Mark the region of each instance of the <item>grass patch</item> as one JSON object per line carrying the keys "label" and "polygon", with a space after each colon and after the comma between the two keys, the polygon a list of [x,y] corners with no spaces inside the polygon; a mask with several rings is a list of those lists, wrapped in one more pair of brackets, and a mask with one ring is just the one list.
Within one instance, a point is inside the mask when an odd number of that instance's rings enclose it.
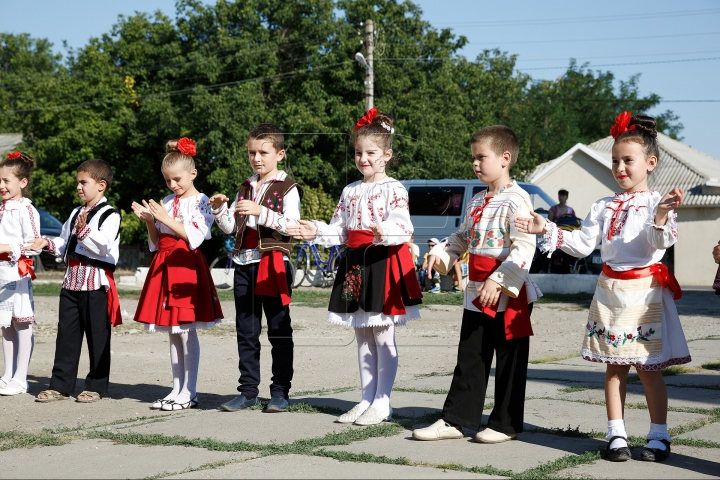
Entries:
{"label": "grass patch", "polygon": [[574,386],[563,388],[558,390],[559,393],[565,393],[563,394],[571,393],[588,390],[592,389],[596,389],[597,387],[590,386],[584,385],[577,385],[579,386]]}
{"label": "grass patch", "polygon": [[397,387],[392,389],[393,391],[402,392],[417,393],[421,393],[441,395],[447,395],[449,390],[445,389],[433,389],[411,388]]}
{"label": "grass patch", "polygon": [[426,378],[440,376],[449,376],[453,375],[453,372],[430,372],[432,373],[422,374],[417,374],[416,373],[415,378]]}
{"label": "grass patch", "polygon": [[603,447],[596,450],[586,452],[580,455],[568,455],[555,460],[527,470],[518,475],[511,475],[516,479],[530,479],[547,478],[552,474],[558,471],[584,464],[591,463],[602,458]]}
{"label": "grass patch", "polygon": [[720,361],[715,361],[717,362],[710,362],[706,363],[701,366],[703,369],[712,370],[720,370]]}
{"label": "grass patch", "polygon": [[315,406],[302,402],[304,403],[300,403],[290,404],[287,409],[287,412],[302,413],[319,413],[333,415],[340,415],[346,412],[341,409],[336,407],[320,406]]}
{"label": "grass patch", "polygon": [[[62,283],[34,283],[32,286],[34,296],[59,296],[62,288]],[[118,289],[118,296],[125,298],[139,298],[141,291],[139,290],[134,290]]]}
{"label": "grass patch", "polygon": [[44,432],[37,434],[26,433],[22,432],[11,431],[7,432],[0,432],[0,451],[10,450],[20,448],[28,448],[54,446],[60,446],[69,443],[77,438],[76,436],[64,435],[54,435],[48,432]]}
{"label": "grass patch", "polygon": [[357,387],[353,386],[352,387],[348,386],[349,387],[341,387],[334,389],[327,389],[309,390],[305,391],[295,392],[290,395],[292,397],[304,396],[313,395],[326,395],[330,394],[341,393],[357,389]]}
{"label": "grass patch", "polygon": [[534,303],[538,304],[561,303],[573,303],[586,305],[589,307],[593,297],[594,293],[575,293],[571,294],[545,294]]}
{"label": "grass patch", "polygon": [[566,360],[569,359],[578,357],[577,353],[569,354],[565,355],[548,357],[539,359],[530,360],[528,363],[531,364],[540,364]]}
{"label": "grass patch", "polygon": [[364,453],[358,454],[340,451],[330,451],[323,449],[312,452],[312,456],[331,458],[343,462],[349,462],[372,463],[398,465],[411,465],[410,461],[406,457],[393,458]]}
{"label": "grass patch", "polygon": [[664,376],[668,376],[679,375],[689,373],[695,373],[701,370],[701,367],[688,368],[682,365],[674,365],[676,366],[671,366],[664,369],[660,372]]}

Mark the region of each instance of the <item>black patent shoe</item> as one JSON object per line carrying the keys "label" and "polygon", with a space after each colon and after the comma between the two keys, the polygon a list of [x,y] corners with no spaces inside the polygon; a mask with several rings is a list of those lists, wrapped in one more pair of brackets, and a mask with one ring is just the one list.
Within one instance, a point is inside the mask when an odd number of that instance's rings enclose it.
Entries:
{"label": "black patent shoe", "polygon": [[250,407],[255,406],[258,402],[257,396],[252,398],[248,398],[244,395],[240,395],[235,398],[221,405],[220,408],[221,410],[229,412],[233,412],[241,410]]}
{"label": "black patent shoe", "polygon": [[667,447],[664,450],[652,448],[645,448],[641,453],[641,460],[645,461],[658,462],[664,461],[670,454],[670,443],[672,442],[662,439],[664,440],[659,440]]}
{"label": "black patent shoe", "polygon": [[632,458],[630,450],[628,446],[617,448],[610,448],[610,444],[616,439],[622,439],[627,441],[627,438],[620,436],[613,436],[608,442],[606,452],[607,452],[606,457],[609,460],[615,462],[623,462],[631,459]]}
{"label": "black patent shoe", "polygon": [[266,405],[265,410],[266,413],[277,413],[286,412],[288,405],[288,401],[283,396],[279,395],[274,395],[276,396],[272,396],[268,404]]}

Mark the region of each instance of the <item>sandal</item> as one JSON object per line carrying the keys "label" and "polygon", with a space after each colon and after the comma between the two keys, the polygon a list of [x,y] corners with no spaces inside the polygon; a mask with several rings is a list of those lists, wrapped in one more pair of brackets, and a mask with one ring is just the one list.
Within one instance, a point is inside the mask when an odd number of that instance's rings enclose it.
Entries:
{"label": "sandal", "polygon": [[[96,392],[87,391],[83,391],[77,396],[76,401],[78,403],[93,403],[98,401],[102,399],[100,394]],[[82,400],[79,398],[84,396],[84,397],[88,397],[91,399],[87,400]]]}
{"label": "sandal", "polygon": [[150,407],[150,409],[161,409],[164,405],[173,403],[174,401],[175,400],[165,399],[159,399],[155,401],[154,401]]}
{"label": "sandal", "polygon": [[610,448],[610,446],[615,439],[624,439],[627,443],[627,438],[622,436],[613,436],[608,442],[606,450],[606,458],[611,461],[616,462],[620,462],[630,460],[632,457],[630,450],[628,446],[617,448]]}
{"label": "sandal", "polygon": [[660,462],[668,458],[670,454],[670,446],[671,442],[662,438],[661,442],[667,447],[663,450],[654,448],[644,448],[641,454],[641,460],[645,461]]}
{"label": "sandal", "polygon": [[[43,403],[47,403],[56,401],[65,400],[69,399],[69,395],[60,393],[60,392],[53,390],[46,390],[39,393],[35,400],[36,402]],[[41,398],[41,394],[45,396],[45,398]]]}
{"label": "sandal", "polygon": [[173,401],[162,406],[160,410],[167,411],[174,411],[188,409],[197,407],[199,403],[196,395],[194,398],[185,403],[177,403]]}

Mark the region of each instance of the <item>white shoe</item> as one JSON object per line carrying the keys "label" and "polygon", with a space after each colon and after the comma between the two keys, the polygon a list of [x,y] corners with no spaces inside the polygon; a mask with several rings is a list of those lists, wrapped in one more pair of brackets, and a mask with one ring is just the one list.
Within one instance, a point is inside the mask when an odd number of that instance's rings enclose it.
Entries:
{"label": "white shoe", "polygon": [[171,399],[159,399],[152,403],[152,404],[150,408],[153,409],[160,409],[166,404],[171,404],[175,401]]}
{"label": "white shoe", "polygon": [[0,377],[0,389],[4,388],[8,385],[11,380],[8,380],[4,377]]}
{"label": "white shoe", "polygon": [[414,430],[412,436],[417,440],[426,441],[430,441],[448,439],[459,439],[463,438],[463,434],[460,429],[445,422],[444,420],[440,419],[433,424],[427,427]]}
{"label": "white shoe", "polygon": [[7,396],[11,396],[16,395],[27,392],[27,388],[28,386],[26,381],[25,385],[21,385],[18,381],[12,380],[6,386],[0,389],[0,395]]}
{"label": "white shoe", "polygon": [[503,433],[495,431],[489,428],[487,428],[482,431],[477,433],[475,437],[475,440],[480,443],[494,444],[516,439],[518,434],[507,435]]}
{"label": "white shoe", "polygon": [[338,423],[347,423],[351,424],[355,422],[368,408],[361,408],[360,404],[356,404],[352,409],[338,417],[335,422]]}
{"label": "white shoe", "polygon": [[354,423],[356,425],[363,426],[376,425],[381,423],[385,421],[390,421],[392,418],[393,409],[390,405],[389,409],[389,413],[385,416],[378,410],[370,405]]}

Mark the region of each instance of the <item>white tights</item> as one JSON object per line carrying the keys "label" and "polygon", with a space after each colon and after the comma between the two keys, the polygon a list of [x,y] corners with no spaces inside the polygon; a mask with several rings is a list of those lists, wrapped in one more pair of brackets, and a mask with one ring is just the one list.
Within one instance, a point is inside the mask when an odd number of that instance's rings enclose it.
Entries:
{"label": "white tights", "polygon": [[358,357],[362,395],[360,405],[362,409],[372,406],[383,414],[389,414],[390,396],[398,368],[398,354],[394,331],[394,325],[374,327],[354,328],[358,347]]}
{"label": "white tights", "polygon": [[173,390],[164,398],[167,400],[173,400],[177,403],[185,403],[195,398],[200,354],[200,346],[196,330],[189,330],[189,331],[177,334],[169,334],[171,364],[173,377]]}
{"label": "white tights", "polygon": [[2,328],[2,332],[3,336],[2,341],[5,365],[5,372],[2,378],[7,382],[15,385],[26,386],[28,370],[30,361],[34,347],[34,336],[31,322],[12,322],[11,326]]}

